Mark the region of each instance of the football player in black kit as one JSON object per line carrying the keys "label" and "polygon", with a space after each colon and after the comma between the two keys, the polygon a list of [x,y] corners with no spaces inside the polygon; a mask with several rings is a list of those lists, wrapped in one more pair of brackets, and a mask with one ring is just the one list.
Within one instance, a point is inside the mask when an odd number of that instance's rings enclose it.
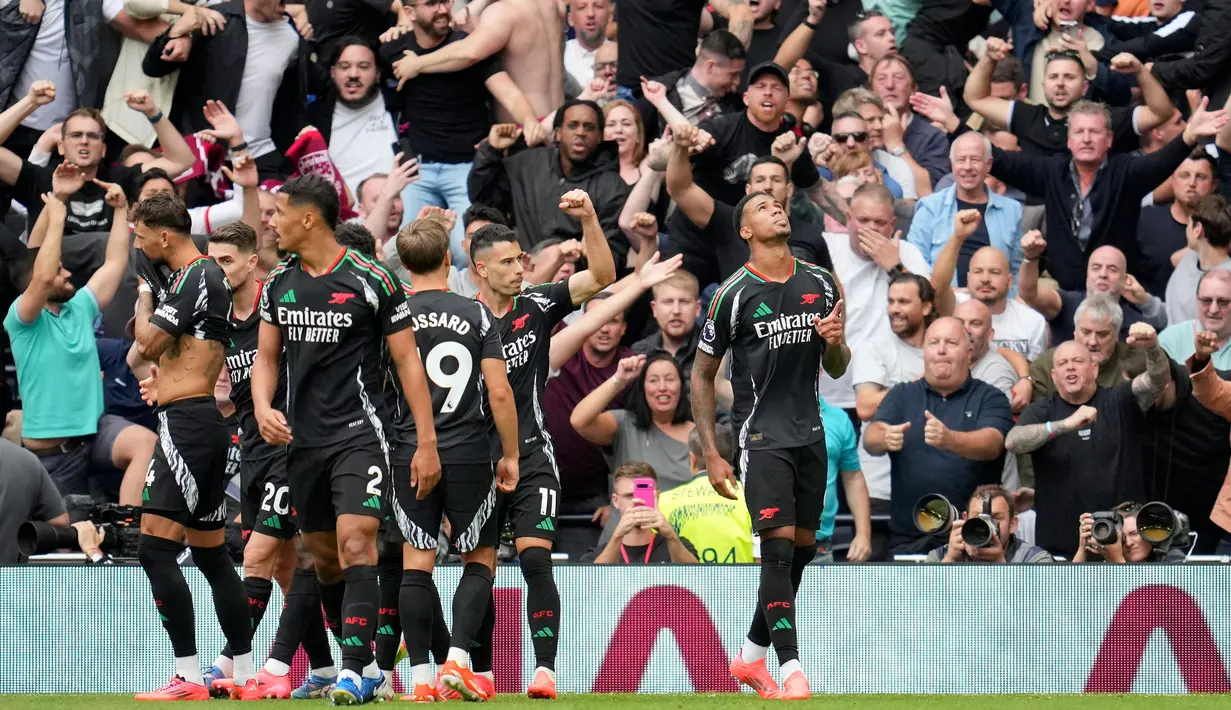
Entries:
{"label": "football player in black kit", "polygon": [[[306,546],[313,556],[325,618],[342,648],[343,667],[329,696],[333,704],[357,705],[371,699],[384,680],[371,651],[378,615],[377,531],[387,511],[385,500],[389,484],[388,445],[383,423],[387,418],[382,394],[381,340],[387,344],[416,426],[418,445],[408,473],[425,497],[440,477],[430,396],[414,339],[406,297],[396,279],[383,266],[354,251],[341,247],[334,238],[340,208],[337,193],[329,181],[311,174],[289,180],[279,193],[271,226],[277,231],[278,247],[291,255],[271,271],[260,297],[259,343],[250,385],[260,435],[271,445],[286,445],[291,499]],[[273,408],[280,361],[288,370],[287,412]]]}
{"label": "football player in black kit", "polygon": [[[510,519],[522,573],[527,584],[526,611],[537,663],[534,678],[527,691],[531,698],[556,698],[554,665],[559,635],[560,601],[552,572],[551,549],[555,536],[560,485],[551,440],[546,430],[541,404],[550,367],[549,356],[552,331],[561,320],[615,280],[615,262],[590,198],[583,190],[574,190],[562,195],[559,210],[581,221],[588,269],[574,274],[565,281],[544,284],[521,290],[526,257],[514,231],[496,224],[479,228],[471,237],[471,258],[481,278],[479,298],[497,317],[497,329],[503,345],[509,379],[516,400],[519,431],[520,477],[516,490],[505,499],[503,513]],[[494,602],[479,634],[479,642],[488,652],[494,620]],[[476,678],[486,679],[491,667],[483,668],[475,663]]]}
{"label": "football player in black kit", "polygon": [[[450,522],[450,541],[466,563],[453,600],[453,627],[447,659],[440,669],[440,682],[468,700],[487,700],[487,693],[477,684],[469,662],[471,644],[486,615],[492,591],[499,531],[495,512],[497,492],[511,493],[517,485],[519,460],[517,410],[495,321],[485,304],[448,292],[450,238],[447,224],[431,217],[414,221],[397,236],[398,256],[411,275],[408,304],[416,339],[423,355],[435,416],[437,447],[442,464],[441,482],[424,497],[405,476],[395,477],[391,500],[393,513],[406,543],[403,547],[404,570],[399,607],[415,686],[409,699],[419,702],[440,701],[429,662],[439,596],[432,580],[442,516]],[[395,469],[409,462],[416,446],[415,424],[401,401],[394,417],[395,446],[392,459]],[[493,471],[489,419],[494,425],[502,451]]]}
{"label": "football player in black kit", "polygon": [[224,546],[226,465],[229,436],[213,392],[223,365],[225,344],[230,341],[231,292],[220,266],[202,255],[190,238],[191,221],[185,205],[175,196],[161,194],[139,203],[130,214],[135,233],[134,245],[154,263],[165,265],[173,271],[155,299],[151,286],[140,280],[134,331],[138,352],[145,361],[156,361],[162,380],[157,392],[158,444],[145,479],[139,560],[150,581],[157,610],[173,645],[176,673],[168,684],[156,691],[137,695],[138,700],[208,700],[209,696],[197,658],[193,600],[177,558],[186,540],[194,561],[210,585],[220,625],[235,656],[235,679],[245,683],[254,676],[249,619],[244,587]]}
{"label": "football player in black kit", "polygon": [[[242,452],[241,487],[242,522],[246,540],[244,551],[244,585],[247,591],[252,630],[257,629],[269,601],[275,575],[287,601],[278,622],[278,630],[266,664],[246,686],[236,688],[229,678],[230,649],[225,647],[212,670],[222,676],[210,687],[216,696],[226,692],[239,699],[322,697],[337,679],[321,613],[316,574],[307,558],[299,565],[296,521],[292,510],[286,464],[286,447],[266,444],[256,424],[249,379],[258,348],[259,315],[256,306],[262,285],[255,273],[258,261],[256,231],[240,221],[214,230],[209,237],[209,255],[223,269],[232,290],[232,337],[226,348],[226,371],[231,387],[230,398],[239,419]],[[312,668],[303,688],[293,692],[288,675],[290,662],[301,641]],[[286,403],[286,370],[280,367],[274,403],[281,409]]]}
{"label": "football player in black kit", "polygon": [[[731,663],[730,674],[766,698],[809,699],[809,684],[798,659],[794,598],[805,568],[816,552],[815,536],[824,503],[827,466],[825,440],[817,391],[821,367],[835,379],[845,372],[851,355],[843,336],[841,287],[832,274],[823,268],[794,258],[788,246],[790,223],[783,206],[768,193],[754,192],[742,198],[733,212],[734,228],[750,247],[751,260],[720,285],[710,303],[691,377],[693,411],[711,484],[719,494],[735,500],[733,467],[719,455],[715,443],[714,377],[725,352],[731,351],[735,400],[732,416],[739,433],[739,469],[754,528],[761,536],[761,575],[756,612],[744,646]],[[783,688],[779,689],[764,663],[771,640],[780,662]]]}

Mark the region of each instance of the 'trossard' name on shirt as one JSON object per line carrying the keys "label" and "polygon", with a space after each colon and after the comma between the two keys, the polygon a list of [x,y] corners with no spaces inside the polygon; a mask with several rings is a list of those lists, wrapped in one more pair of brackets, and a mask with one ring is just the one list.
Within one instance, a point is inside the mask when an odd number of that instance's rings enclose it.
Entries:
{"label": "'trossard' name on shirt", "polygon": [[465,335],[470,331],[471,327],[470,323],[455,314],[436,312],[416,314],[412,320],[412,328],[417,331],[423,328],[446,328],[452,330],[460,335]]}
{"label": "'trossard' name on shirt", "polygon": [[341,313],[333,311],[318,311],[310,309],[290,309],[280,305],[277,308],[279,323],[287,327],[287,337],[289,341],[316,343],[340,343],[341,329],[351,327],[353,323],[352,313]]}
{"label": "'trossard' name on shirt", "polygon": [[516,368],[526,365],[531,352],[531,348],[537,340],[537,333],[530,330],[527,334],[509,342],[504,343],[502,347],[506,362],[506,371],[510,373]]}
{"label": "'trossard' name on shirt", "polygon": [[758,338],[769,338],[769,348],[777,348],[783,345],[809,343],[814,332],[813,321],[815,314],[784,314],[771,321],[754,322],[754,330]]}

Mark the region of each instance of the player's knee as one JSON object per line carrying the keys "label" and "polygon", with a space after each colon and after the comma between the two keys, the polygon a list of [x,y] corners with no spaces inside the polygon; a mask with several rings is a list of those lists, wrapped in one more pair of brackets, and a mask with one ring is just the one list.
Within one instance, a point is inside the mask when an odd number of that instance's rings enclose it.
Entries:
{"label": "player's knee", "polygon": [[463,576],[475,577],[483,580],[490,586],[494,580],[494,575],[491,570],[487,565],[480,562],[467,562],[463,569]]}
{"label": "player's knee", "polygon": [[143,568],[148,571],[166,565],[176,566],[178,552],[183,548],[180,544],[164,538],[144,534],[139,538],[138,553],[138,559]]}
{"label": "player's knee", "polygon": [[341,564],[345,567],[376,565],[378,560],[375,541],[368,536],[352,533],[344,536],[340,535],[338,543],[338,552]]}
{"label": "player's knee", "polygon": [[243,567],[245,576],[254,576],[266,579],[271,579],[277,559],[277,553],[279,549],[278,540],[264,535],[251,535],[244,549]]}
{"label": "player's knee", "polygon": [[531,547],[520,553],[519,558],[522,574],[527,584],[552,579],[552,573],[553,567],[550,549],[539,547]]}
{"label": "player's knee", "polygon": [[233,564],[224,545],[209,547],[200,547],[195,545],[190,548],[192,552],[193,561],[207,579],[217,574],[221,574],[228,570],[233,571]]}
{"label": "player's knee", "polygon": [[781,538],[771,538],[762,542],[761,549],[762,567],[785,567],[789,569],[792,565],[795,551],[792,540]]}

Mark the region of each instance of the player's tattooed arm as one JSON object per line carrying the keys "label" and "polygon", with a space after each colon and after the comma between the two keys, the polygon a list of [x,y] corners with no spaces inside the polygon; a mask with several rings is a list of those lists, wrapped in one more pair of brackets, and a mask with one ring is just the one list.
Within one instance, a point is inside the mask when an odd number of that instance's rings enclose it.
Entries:
{"label": "player's tattooed arm", "polygon": [[152,293],[142,280],[139,290],[138,301],[134,326],[134,335],[139,354],[143,359],[156,363],[165,352],[174,360],[180,354],[176,336],[165,331],[150,322],[155,307]]}

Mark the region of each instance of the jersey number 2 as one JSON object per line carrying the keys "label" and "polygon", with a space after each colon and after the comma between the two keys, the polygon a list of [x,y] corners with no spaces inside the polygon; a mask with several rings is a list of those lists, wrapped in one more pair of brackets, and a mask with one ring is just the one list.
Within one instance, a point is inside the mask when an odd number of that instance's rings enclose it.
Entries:
{"label": "jersey number 2", "polygon": [[[471,353],[460,343],[453,341],[445,341],[432,348],[425,361],[426,372],[433,384],[448,391],[440,413],[450,413],[455,411],[471,378],[473,367],[473,359]],[[449,357],[454,358],[458,364],[452,373],[445,373],[441,366],[444,359]]]}

